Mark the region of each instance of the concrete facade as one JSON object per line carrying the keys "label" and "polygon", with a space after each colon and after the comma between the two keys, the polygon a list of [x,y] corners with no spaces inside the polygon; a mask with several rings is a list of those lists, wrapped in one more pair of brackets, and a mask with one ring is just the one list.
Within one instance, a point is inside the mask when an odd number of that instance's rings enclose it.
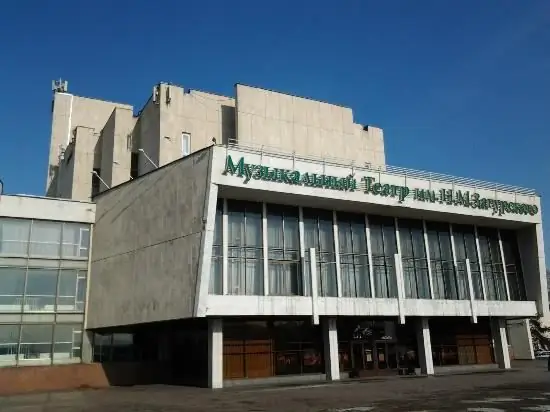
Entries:
{"label": "concrete facade", "polygon": [[[413,178],[388,168],[383,171],[351,164],[327,164],[311,158],[236,145],[215,145],[162,167],[135,180],[118,186],[97,196],[96,243],[92,256],[92,278],[88,327],[94,329],[182,318],[209,318],[209,386],[220,387],[220,353],[216,351],[223,339],[223,317],[311,317],[313,324],[322,324],[328,379],[339,380],[336,317],[348,316],[398,318],[400,323],[415,322],[422,373],[434,374],[428,319],[434,317],[468,318],[475,324],[480,317],[492,319],[493,340],[498,365],[505,369],[510,367],[505,319],[523,319],[521,327],[513,331],[511,341],[521,358],[532,358],[526,318],[539,314],[548,315],[548,299],[542,242],[540,199],[534,192],[461,179],[459,184],[450,177],[418,174]],[[464,224],[514,230],[518,233],[526,300],[512,300],[506,279],[507,296],[504,300],[474,299],[471,272],[467,278],[470,298],[461,300],[437,299],[433,295],[428,299],[406,298],[400,250],[395,256],[398,290],[396,298],[360,298],[343,296],[340,287],[335,297],[317,295],[314,280],[317,276],[315,264],[311,263],[312,293],[299,296],[273,296],[266,286],[260,294],[233,294],[225,285],[221,294],[210,292],[212,252],[217,200],[225,198],[262,202],[267,203],[321,208],[341,212],[395,216],[398,245],[400,219],[408,218],[447,222],[452,236],[454,224]],[[426,190],[453,194],[432,201],[420,195]],[[294,179],[293,171],[317,179],[317,185]],[[342,182],[354,179],[357,185],[335,188],[333,182],[338,179]],[[227,250],[227,218],[223,215],[223,249]],[[225,252],[223,264],[223,283],[228,281],[228,256]],[[264,249],[264,286],[267,281],[269,263]],[[457,195],[459,191],[477,202],[465,204]],[[337,262],[336,276],[340,285],[340,270]],[[334,233],[338,233],[338,222],[334,218]],[[302,258],[308,252],[301,246]],[[315,261],[315,249],[310,260]]]}
{"label": "concrete facade", "polygon": [[93,223],[95,220],[96,205],[94,203],[74,201],[63,199],[52,199],[43,197],[20,195],[2,195],[0,198],[0,217],[7,217],[21,219],[30,219],[86,223]]}
{"label": "concrete facade", "polygon": [[[46,192],[48,196],[88,201],[96,190],[100,192],[146,173],[213,144],[235,144],[276,149],[303,155],[321,156],[336,159],[347,159],[361,166],[369,165],[381,171],[385,164],[383,133],[381,129],[354,123],[352,109],[341,106],[237,84],[235,88],[235,97],[227,97],[160,82],[152,88],[152,92],[143,108],[135,114],[133,106],[81,97],[64,92],[56,92],[53,97],[52,128]],[[97,181],[93,189],[93,170],[100,175],[102,181]],[[132,171],[132,156],[139,160]]]}
{"label": "concrete facade", "polygon": [[[398,319],[398,324],[414,323],[421,373],[434,374],[430,318],[467,319],[474,325],[482,318],[490,321],[494,354],[499,368],[510,369],[507,332],[518,359],[534,358],[527,317],[549,314],[540,198],[534,190],[394,167],[386,164],[382,129],[356,124],[350,108],[239,84],[231,98],[162,83],[155,85],[143,109],[135,114],[132,106],[78,97],[64,92],[55,92],[47,192],[60,197],[95,202],[94,247],[92,251],[86,327],[96,331],[186,319],[205,323],[208,346],[208,386],[218,389],[224,385],[224,322],[230,318],[307,318],[322,328],[325,375],[330,380],[341,379],[337,319],[348,317]],[[270,293],[268,230],[268,205],[293,206],[297,211],[300,293]],[[251,293],[246,287],[230,286],[231,261],[250,258],[234,255],[252,250],[231,244],[229,201],[250,201],[259,207],[259,246],[253,250],[261,264],[260,286]],[[343,292],[344,279],[339,244],[339,213],[354,213],[364,225],[368,269],[362,269],[370,288],[366,295],[351,297]],[[335,283],[334,293],[319,293],[322,274],[316,264],[316,249],[305,245],[304,209],[327,211],[331,226]],[[449,263],[458,289],[458,270],[464,270],[464,297],[437,297],[427,229],[428,222],[441,224],[449,234]],[[396,294],[385,298],[376,291],[371,236],[371,216],[390,218],[396,249],[389,258]],[[408,219],[419,222],[429,290],[423,298],[407,297],[402,240]],[[471,227],[481,292],[476,296],[470,257],[459,263],[455,229],[460,225]],[[492,228],[499,238],[491,245],[489,267],[482,259],[479,229]],[[513,232],[520,259],[507,262],[502,233]],[[499,297],[488,297],[488,282],[496,265],[503,282]],[[221,289],[214,291],[214,271],[221,266]],[[513,294],[516,280],[526,290],[521,298]],[[246,239],[244,231],[231,236]]]}
{"label": "concrete facade", "polygon": [[201,242],[204,237],[208,196],[211,151],[202,151],[195,153],[182,161],[173,163],[133,181],[96,196],[97,212],[94,235],[95,243],[91,260],[92,281],[90,286],[88,328],[96,328],[192,317],[194,311],[196,286],[201,255]]}

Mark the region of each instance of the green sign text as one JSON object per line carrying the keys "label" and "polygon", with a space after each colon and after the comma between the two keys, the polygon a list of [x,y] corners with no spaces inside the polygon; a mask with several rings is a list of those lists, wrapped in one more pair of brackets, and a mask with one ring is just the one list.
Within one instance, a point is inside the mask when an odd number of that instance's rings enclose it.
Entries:
{"label": "green sign text", "polygon": [[[529,204],[512,202],[481,197],[478,193],[472,193],[465,191],[448,189],[430,190],[377,182],[374,177],[364,176],[360,180],[363,184],[364,193],[377,196],[394,198],[400,203],[411,197],[416,201],[442,204],[486,210],[491,210],[492,214],[501,216],[507,214],[529,215],[533,216],[538,213],[538,206]],[[235,164],[229,154],[226,159],[224,174],[234,175],[244,179],[245,184],[252,180],[258,180],[325,189],[351,192],[359,190],[357,179],[351,175],[341,177],[311,173],[302,173],[297,170],[274,168],[267,166],[246,163],[244,156]]]}

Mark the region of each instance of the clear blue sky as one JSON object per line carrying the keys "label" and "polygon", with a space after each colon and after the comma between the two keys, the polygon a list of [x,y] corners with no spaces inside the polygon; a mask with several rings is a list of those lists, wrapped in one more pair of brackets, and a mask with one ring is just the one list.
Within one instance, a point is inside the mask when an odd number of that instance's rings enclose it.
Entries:
{"label": "clear blue sky", "polygon": [[[276,2],[252,1],[56,1],[22,0],[3,4],[0,13],[0,68],[4,94],[0,102],[0,174],[8,193],[43,194],[50,134],[51,80],[60,77],[69,80],[69,90],[75,94],[130,103],[140,109],[155,82],[167,81],[194,88],[232,95],[234,83],[241,82],[351,106],[357,122],[384,128],[387,160],[391,164],[535,188],[543,195],[543,211],[550,211],[549,157],[550,95],[550,0],[373,1],[281,0]],[[546,219],[546,251],[550,255],[550,213]]]}

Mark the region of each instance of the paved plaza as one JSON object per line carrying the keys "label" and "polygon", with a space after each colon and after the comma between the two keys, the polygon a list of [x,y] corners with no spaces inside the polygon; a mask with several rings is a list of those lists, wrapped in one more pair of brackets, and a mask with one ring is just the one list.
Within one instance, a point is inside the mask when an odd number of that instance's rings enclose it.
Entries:
{"label": "paved plaza", "polygon": [[413,412],[432,411],[496,412],[507,411],[550,411],[550,375],[544,362],[535,361],[523,364],[514,371],[478,373],[435,377],[398,377],[387,379],[342,382],[334,384],[324,383],[302,386],[245,387],[211,391],[206,389],[172,386],[146,386],[17,396],[0,398],[0,412],[58,412],[71,411],[94,412],[134,411],[138,412],[183,411],[195,412],[204,411],[240,412],[245,411],[258,412],[279,411],[283,412],[304,411],[328,412],[407,411]]}

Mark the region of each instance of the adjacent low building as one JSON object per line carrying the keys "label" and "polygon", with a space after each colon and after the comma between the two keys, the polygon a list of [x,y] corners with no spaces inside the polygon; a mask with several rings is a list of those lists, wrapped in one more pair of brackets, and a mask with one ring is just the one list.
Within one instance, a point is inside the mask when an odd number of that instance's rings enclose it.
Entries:
{"label": "adjacent low building", "polygon": [[84,331],[91,240],[91,227],[95,218],[95,204],[83,202],[35,197],[3,195],[0,199],[0,367],[19,366],[47,366],[82,362],[83,357],[91,359],[91,346],[87,342]]}

